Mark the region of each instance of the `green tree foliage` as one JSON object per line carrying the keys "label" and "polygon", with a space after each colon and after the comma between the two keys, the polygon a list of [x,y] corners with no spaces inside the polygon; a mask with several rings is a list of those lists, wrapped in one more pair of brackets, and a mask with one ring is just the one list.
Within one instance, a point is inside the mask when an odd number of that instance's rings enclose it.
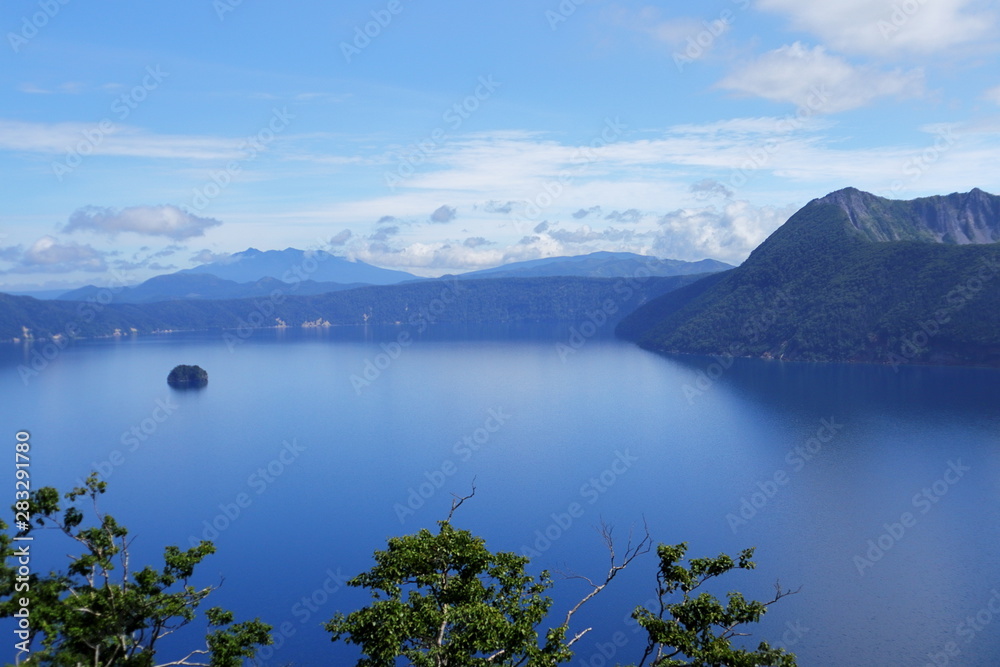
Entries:
{"label": "green tree foliage", "polygon": [[[361,646],[364,655],[357,667],[394,667],[400,657],[417,667],[508,665],[550,666],[571,660],[573,646],[590,628],[569,637],[572,615],[610,583],[614,576],[651,547],[648,531],[637,545],[630,539],[619,563],[610,527],[600,527],[612,561],[607,574],[599,583],[581,576],[592,590],[570,610],[562,623],[549,629],[541,643],[537,629],[548,614],[553,601],[542,594],[553,584],[547,571],[535,579],[524,571],[529,559],[510,553],[491,553],[482,539],[451,525],[452,512],[435,533],[425,529],[413,535],[389,538],[387,550],[375,552],[375,567],[349,581],[348,585],[372,590],[372,605],[346,615],[339,613],[324,627],[338,639]],[[758,622],[768,606],[788,594],[780,589],[771,602],[747,601],[739,592],[730,593],[725,605],[706,592],[691,596],[704,582],[736,568],[753,570],[752,549],[744,550],[736,563],[725,553],[715,558],[692,559],[687,567],[680,564],[688,545],[659,546],[660,568],[657,577],[660,606],[658,610],[637,609],[633,615],[648,634],[648,645],[639,665],[709,667],[796,667],[794,655],[761,642],[755,651],[731,645],[742,625]],[[668,598],[679,592],[683,598],[673,603]]]}
{"label": "green tree foliage", "polygon": [[[714,558],[692,558],[686,567],[682,563],[687,550],[687,544],[660,545],[657,550],[660,561],[657,577],[658,609],[637,608],[632,617],[648,632],[648,645],[639,666],[648,663],[654,667],[756,667],[772,665],[776,667],[796,667],[795,656],[762,640],[755,651],[733,647],[732,638],[743,635],[738,631],[743,625],[759,622],[769,606],[794,591],[783,591],[777,584],[775,597],[769,602],[747,601],[740,592],[729,592],[725,605],[708,592],[695,593],[705,582],[735,569],[754,570],[753,548],[742,551],[736,561],[724,553]],[[680,600],[669,601],[679,594]]]}
{"label": "green tree foliage", "polygon": [[[212,543],[204,541],[186,551],[174,546],[165,547],[162,567],[133,570],[130,561],[128,531],[111,516],[99,512],[96,499],[106,491],[106,483],[91,475],[83,486],[66,493],[64,506],[56,489],[47,486],[31,493],[30,512],[35,522],[20,534],[41,528],[57,529],[83,547],[81,554],[73,556],[66,571],[29,575],[29,591],[15,590],[15,569],[8,564],[13,554],[11,539],[1,522],[0,548],[5,564],[0,572],[0,617],[11,617],[21,608],[20,599],[28,597],[31,623],[30,658],[21,664],[30,665],[114,667],[154,667],[159,640],[196,620],[198,607],[218,587],[197,588],[190,583],[196,567],[216,549]],[[258,647],[271,643],[270,626],[258,620],[236,623],[231,613],[216,607],[206,611],[207,630],[205,649],[194,650],[178,660],[161,664],[215,667],[238,667],[244,658],[254,658]],[[90,499],[96,518],[96,525],[84,526],[84,513],[76,501]]]}
{"label": "green tree foliage", "polygon": [[[627,316],[616,328],[618,334],[651,349],[670,352],[812,361],[857,361],[895,364],[914,362],[999,365],[1000,357],[1000,243],[959,245],[908,240],[875,243],[856,230],[843,208],[817,200],[804,207],[760,245],[739,268],[714,275],[650,301]],[[898,212],[885,224],[902,225]]]}
{"label": "green tree foliage", "polygon": [[336,641],[342,638],[361,647],[368,658],[357,664],[369,666],[391,666],[402,656],[418,667],[449,665],[514,665],[530,659],[530,664],[556,664],[567,661],[571,654],[563,646],[564,628],[551,629],[544,645],[539,647],[536,626],[545,618],[553,601],[542,594],[552,585],[547,572],[535,579],[524,571],[528,559],[512,553],[490,553],[481,539],[454,527],[447,521],[440,521],[437,534],[425,529],[414,535],[389,539],[387,550],[375,552],[376,566],[349,581],[347,585],[372,589],[374,601],[372,605],[347,615],[339,614],[325,626]]}
{"label": "green tree foliage", "polygon": [[605,579],[599,584],[588,580],[592,590],[569,611],[561,624],[546,631],[542,642],[537,629],[549,612],[553,600],[543,595],[552,585],[550,573],[543,571],[537,579],[524,570],[530,559],[508,552],[490,552],[483,539],[451,526],[452,514],[468,496],[457,500],[436,534],[424,529],[413,535],[388,539],[388,549],[375,552],[376,566],[347,582],[351,586],[371,589],[374,602],[369,606],[346,615],[339,613],[325,625],[335,641],[342,640],[361,646],[366,657],[357,662],[359,667],[392,667],[401,656],[417,667],[501,665],[526,665],[541,667],[567,662],[572,656],[571,646],[584,636],[589,628],[567,639],[571,617],[637,557],[648,550],[648,534],[634,547],[631,540],[620,563],[616,558],[611,541],[611,528],[601,529],[611,551],[611,563]]}

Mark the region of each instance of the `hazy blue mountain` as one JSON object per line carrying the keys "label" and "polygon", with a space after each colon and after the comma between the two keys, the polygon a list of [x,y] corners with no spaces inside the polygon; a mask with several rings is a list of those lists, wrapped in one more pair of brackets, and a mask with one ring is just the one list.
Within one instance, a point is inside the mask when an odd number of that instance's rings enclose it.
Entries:
{"label": "hazy blue mountain", "polygon": [[[152,278],[136,286],[122,288],[112,293],[115,301],[121,303],[146,303],[176,299],[185,300],[195,299],[206,300],[234,299],[266,296],[276,290],[284,294],[313,295],[353,288],[360,284],[321,283],[311,280],[288,283],[269,277],[263,278],[253,282],[243,283],[223,279],[211,274],[199,273],[174,273]],[[58,299],[72,301],[84,301],[93,300],[108,289],[91,285],[62,294]]]}
{"label": "hazy blue mountain", "polygon": [[0,340],[87,337],[152,333],[165,331],[222,329],[243,332],[262,327],[298,327],[377,324],[406,325],[419,331],[434,323],[459,323],[574,322],[609,331],[625,314],[650,299],[697,280],[697,276],[673,276],[641,279],[560,277],[414,281],[395,285],[367,286],[310,296],[291,292],[246,299],[209,300],[177,299],[146,303],[50,301],[0,294]]}
{"label": "hazy blue mountain", "polygon": [[669,259],[659,259],[627,252],[608,252],[602,251],[578,256],[566,256],[516,262],[497,267],[460,274],[459,278],[536,277],[553,276],[606,277],[627,277],[648,275],[663,276],[706,274],[731,269],[731,265],[710,259],[691,262]]}
{"label": "hazy blue mountain", "polygon": [[658,299],[635,311],[618,326],[618,334],[651,349],[674,352],[822,361],[869,361],[894,364],[915,362],[1000,365],[1000,242],[1000,197],[979,190],[907,201],[890,200],[849,188],[809,202],[759,246],[739,268],[717,274]]}
{"label": "hazy blue mountain", "polygon": [[251,248],[231,255],[227,258],[178,272],[182,274],[198,273],[212,275],[239,283],[253,282],[268,277],[288,283],[307,280],[345,284],[357,283],[379,285],[394,284],[418,278],[409,273],[376,267],[360,261],[353,262],[330,254],[324,251],[303,251],[292,248],[264,251]]}
{"label": "hazy blue mountain", "polygon": [[62,297],[66,292],[66,288],[61,289],[39,290],[15,290],[4,293],[17,296],[26,296],[42,300],[57,299]]}

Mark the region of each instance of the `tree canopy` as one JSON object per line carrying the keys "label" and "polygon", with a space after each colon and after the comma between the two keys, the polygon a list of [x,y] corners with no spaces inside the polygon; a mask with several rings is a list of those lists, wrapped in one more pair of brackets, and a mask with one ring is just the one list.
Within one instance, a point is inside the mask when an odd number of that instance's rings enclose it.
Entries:
{"label": "tree canopy", "polygon": [[[536,579],[526,572],[529,558],[510,553],[488,551],[484,540],[452,525],[454,510],[467,498],[460,498],[435,533],[425,528],[410,536],[389,538],[387,549],[374,552],[375,566],[346,583],[372,591],[372,604],[349,614],[338,613],[325,626],[335,640],[359,645],[364,655],[357,667],[394,667],[400,657],[416,667],[511,665],[546,667],[571,660],[572,646],[590,630],[570,631],[573,616],[582,606],[602,591],[620,571],[650,549],[649,530],[637,544],[630,537],[622,558],[617,558],[611,527],[600,526],[612,562],[603,580],[586,579],[592,590],[572,608],[562,622],[540,632],[553,600],[543,595],[552,585],[551,575],[544,570]],[[660,562],[657,578],[659,609],[636,608],[633,616],[648,635],[647,647],[638,664],[660,667],[700,666],[739,667],[795,667],[795,656],[762,641],[754,651],[732,645],[742,626],[758,622],[771,604],[791,593],[780,588],[770,602],[748,601],[738,592],[729,593],[726,605],[707,592],[691,596],[703,583],[735,569],[754,569],[753,548],[742,551],[736,561],[723,553],[715,558],[697,558],[682,566],[687,544],[658,546]]]}
{"label": "tree canopy", "polygon": [[[271,643],[271,627],[258,619],[236,623],[233,613],[214,606],[203,614],[207,629],[204,648],[195,649],[175,660],[157,664],[156,657],[161,639],[196,620],[199,607],[218,586],[195,587],[191,582],[196,567],[216,549],[207,541],[186,550],[170,545],[164,549],[162,566],[133,570],[129,555],[129,531],[109,515],[100,513],[97,500],[106,490],[106,484],[93,473],[82,486],[64,494],[65,505],[56,489],[47,486],[31,493],[26,510],[34,521],[19,524],[21,537],[39,529],[56,529],[82,547],[64,570],[46,574],[32,573],[23,582],[17,573],[14,543],[1,521],[0,617],[16,617],[22,608],[30,610],[30,630],[17,657],[21,665],[116,667],[147,667],[177,665],[212,667],[239,667],[244,659],[254,657],[258,648]],[[77,501],[89,499],[95,516],[95,525],[85,525],[85,515]]]}

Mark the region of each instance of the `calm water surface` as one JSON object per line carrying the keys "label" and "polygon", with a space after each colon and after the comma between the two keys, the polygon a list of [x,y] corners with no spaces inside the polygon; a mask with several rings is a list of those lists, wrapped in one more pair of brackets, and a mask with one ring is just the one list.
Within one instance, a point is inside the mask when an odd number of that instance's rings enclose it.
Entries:
{"label": "calm water surface", "polygon": [[[773,607],[752,637],[786,645],[807,665],[996,665],[1000,659],[1000,605],[1000,372],[993,370],[789,364],[739,360],[725,368],[710,358],[660,356],[611,339],[592,339],[576,352],[559,355],[567,325],[517,330],[440,330],[397,349],[397,329],[260,332],[231,348],[219,334],[203,333],[79,343],[64,350],[36,374],[25,376],[17,368],[32,359],[31,347],[0,347],[0,397],[8,441],[19,428],[32,432],[34,483],[66,488],[97,467],[110,483],[102,506],[136,533],[136,558],[151,563],[166,544],[213,538],[219,551],[202,565],[202,584],[225,582],[211,600],[247,617],[259,616],[279,628],[279,644],[264,664],[352,665],[357,653],[343,644],[333,645],[320,626],[335,613],[365,604],[367,593],[343,587],[343,580],[371,566],[371,553],[390,537],[430,527],[447,513],[453,493],[478,492],[458,512],[455,523],[485,537],[491,549],[529,552],[533,568],[601,576],[608,558],[594,527],[604,519],[622,540],[645,520],[656,542],[687,542],[694,557],[757,547],[758,570],[723,579],[717,593],[738,589],[760,600],[773,594],[774,581],[801,591]],[[579,617],[579,627],[594,626],[573,664],[594,666],[638,660],[645,642],[627,617],[654,589],[655,558],[650,553],[628,570]],[[176,363],[201,364],[211,375],[207,389],[177,393],[166,386],[165,376]],[[578,580],[559,580],[553,592],[558,612],[585,592]],[[70,545],[41,541],[42,557],[61,563]]]}

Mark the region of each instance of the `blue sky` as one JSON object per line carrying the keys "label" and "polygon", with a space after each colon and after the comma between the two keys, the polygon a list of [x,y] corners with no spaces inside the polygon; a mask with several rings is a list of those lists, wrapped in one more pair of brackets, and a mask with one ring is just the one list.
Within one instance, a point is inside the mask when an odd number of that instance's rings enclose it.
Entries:
{"label": "blue sky", "polygon": [[7,0],[0,16],[0,289],[13,290],[138,281],[245,249],[319,248],[377,265],[432,276],[542,257],[618,249],[692,261],[708,257],[737,263],[807,201],[848,185],[901,199],[980,188],[999,193],[1000,120],[999,11],[994,3],[969,0],[843,0],[824,3],[795,0],[730,0],[662,3],[590,0],[268,2],[264,0],[105,0]]}

